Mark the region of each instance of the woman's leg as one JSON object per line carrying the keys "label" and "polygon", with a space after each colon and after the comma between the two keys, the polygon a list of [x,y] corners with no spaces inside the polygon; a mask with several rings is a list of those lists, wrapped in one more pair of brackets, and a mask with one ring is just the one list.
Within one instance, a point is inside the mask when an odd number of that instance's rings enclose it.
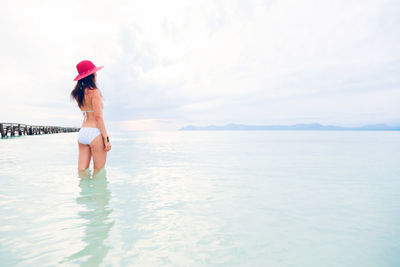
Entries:
{"label": "woman's leg", "polygon": [[106,162],[107,153],[104,149],[104,144],[103,140],[102,135],[98,135],[98,136],[94,138],[92,142],[90,144],[91,151],[93,158],[93,163],[94,173],[96,173],[104,167]]}
{"label": "woman's leg", "polygon": [[89,168],[91,157],[91,150],[89,146],[78,142],[79,149],[78,166],[78,170],[80,171],[84,171]]}

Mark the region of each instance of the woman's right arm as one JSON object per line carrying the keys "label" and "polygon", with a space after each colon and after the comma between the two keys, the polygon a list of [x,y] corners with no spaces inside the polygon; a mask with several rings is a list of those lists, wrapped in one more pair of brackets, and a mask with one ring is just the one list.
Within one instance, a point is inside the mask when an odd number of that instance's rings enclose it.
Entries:
{"label": "woman's right arm", "polygon": [[95,119],[97,123],[97,125],[101,132],[104,142],[104,144],[107,144],[107,138],[108,136],[103,118],[102,111],[102,101],[100,93],[98,89],[94,89],[96,90],[90,90],[92,94],[92,104],[94,112]]}

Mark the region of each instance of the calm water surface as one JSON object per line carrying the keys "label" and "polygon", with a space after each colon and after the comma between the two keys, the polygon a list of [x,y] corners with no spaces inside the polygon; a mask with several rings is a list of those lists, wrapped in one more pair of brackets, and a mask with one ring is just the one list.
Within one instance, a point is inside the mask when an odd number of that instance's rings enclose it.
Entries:
{"label": "calm water surface", "polygon": [[109,154],[106,170],[91,178],[78,177],[76,133],[18,137],[0,140],[0,266],[52,266],[56,265],[81,266],[331,266],[400,266],[400,132],[234,132],[230,131],[199,132],[159,131],[110,133],[113,149]]}

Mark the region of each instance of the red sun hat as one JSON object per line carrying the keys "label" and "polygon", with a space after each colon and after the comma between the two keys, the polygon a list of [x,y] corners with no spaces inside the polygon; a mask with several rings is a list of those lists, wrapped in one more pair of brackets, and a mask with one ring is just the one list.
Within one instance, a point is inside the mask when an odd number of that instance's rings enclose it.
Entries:
{"label": "red sun hat", "polygon": [[91,61],[87,60],[83,60],[76,65],[77,70],[79,74],[74,80],[75,81],[76,81],[88,76],[93,73],[96,72],[104,67],[105,66],[96,67]]}

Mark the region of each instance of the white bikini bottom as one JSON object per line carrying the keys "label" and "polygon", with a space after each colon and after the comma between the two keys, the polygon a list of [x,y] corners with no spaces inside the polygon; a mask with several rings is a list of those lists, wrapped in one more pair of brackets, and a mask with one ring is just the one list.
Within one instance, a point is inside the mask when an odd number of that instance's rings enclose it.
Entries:
{"label": "white bikini bottom", "polygon": [[78,140],[80,143],[89,145],[93,140],[96,137],[101,134],[101,131],[98,129],[100,128],[90,127],[82,127],[79,132],[78,135]]}

